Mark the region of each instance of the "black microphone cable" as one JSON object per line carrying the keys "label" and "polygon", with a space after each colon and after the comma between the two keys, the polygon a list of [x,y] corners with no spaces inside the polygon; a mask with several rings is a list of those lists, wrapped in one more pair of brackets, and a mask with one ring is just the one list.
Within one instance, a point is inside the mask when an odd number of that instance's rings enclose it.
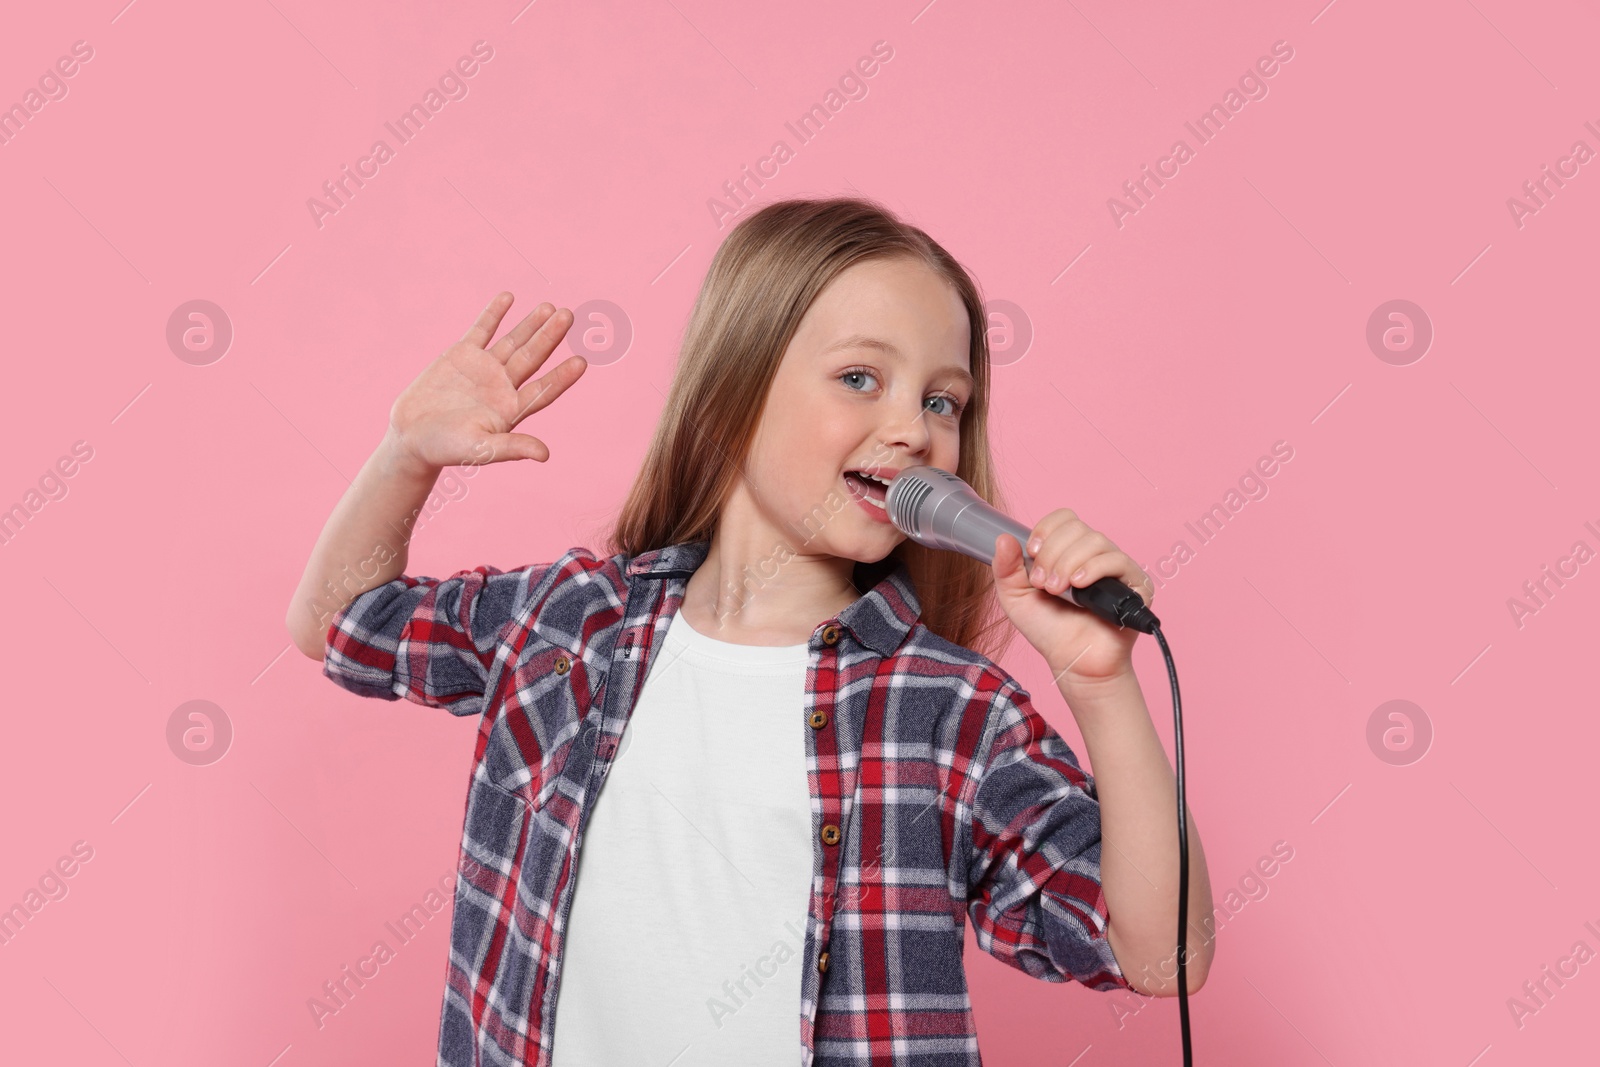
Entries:
{"label": "black microphone cable", "polygon": [[1169,676],[1173,703],[1178,831],[1180,865],[1178,901],[1177,976],[1183,1067],[1192,1067],[1192,1056],[1187,991],[1187,929],[1189,872],[1183,738],[1180,691],[1176,670],[1170,648],[1160,627],[1157,623],[1150,631],[1160,646]]}

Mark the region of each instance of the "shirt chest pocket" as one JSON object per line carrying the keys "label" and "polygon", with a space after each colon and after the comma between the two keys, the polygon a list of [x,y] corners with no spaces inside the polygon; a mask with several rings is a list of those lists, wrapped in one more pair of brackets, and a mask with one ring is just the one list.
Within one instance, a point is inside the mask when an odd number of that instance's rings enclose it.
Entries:
{"label": "shirt chest pocket", "polygon": [[579,655],[572,650],[532,634],[515,667],[501,681],[496,710],[483,758],[490,781],[500,788],[528,799],[535,810],[541,808],[552,792],[604,682],[604,672],[588,670]]}

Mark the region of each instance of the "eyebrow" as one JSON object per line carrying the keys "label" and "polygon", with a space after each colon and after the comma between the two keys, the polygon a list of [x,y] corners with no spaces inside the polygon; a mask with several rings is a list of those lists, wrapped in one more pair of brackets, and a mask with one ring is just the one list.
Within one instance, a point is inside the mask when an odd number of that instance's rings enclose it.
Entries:
{"label": "eyebrow", "polygon": [[[862,335],[851,335],[829,345],[823,349],[824,354],[855,348],[868,348],[877,350],[897,361],[904,362],[906,357],[896,346],[889,342],[878,338]],[[967,369],[956,366],[945,366],[941,371],[964,382],[969,389],[975,389],[975,380]]]}

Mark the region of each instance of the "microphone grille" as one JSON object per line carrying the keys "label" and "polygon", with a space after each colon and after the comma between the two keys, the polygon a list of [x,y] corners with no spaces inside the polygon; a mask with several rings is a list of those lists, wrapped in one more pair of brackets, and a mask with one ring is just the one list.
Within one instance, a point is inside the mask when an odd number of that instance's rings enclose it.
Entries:
{"label": "microphone grille", "polygon": [[896,477],[886,496],[886,502],[891,522],[903,532],[915,538],[921,533],[919,518],[922,502],[934,491],[934,485],[922,474],[935,468],[918,467],[905,471]]}

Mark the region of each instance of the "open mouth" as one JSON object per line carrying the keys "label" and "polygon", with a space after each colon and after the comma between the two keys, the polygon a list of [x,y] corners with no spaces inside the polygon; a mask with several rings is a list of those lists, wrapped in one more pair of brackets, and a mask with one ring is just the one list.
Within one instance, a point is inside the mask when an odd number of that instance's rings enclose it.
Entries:
{"label": "open mouth", "polygon": [[855,495],[881,509],[886,510],[886,496],[889,480],[865,471],[851,470],[845,472],[844,477],[847,484]]}

